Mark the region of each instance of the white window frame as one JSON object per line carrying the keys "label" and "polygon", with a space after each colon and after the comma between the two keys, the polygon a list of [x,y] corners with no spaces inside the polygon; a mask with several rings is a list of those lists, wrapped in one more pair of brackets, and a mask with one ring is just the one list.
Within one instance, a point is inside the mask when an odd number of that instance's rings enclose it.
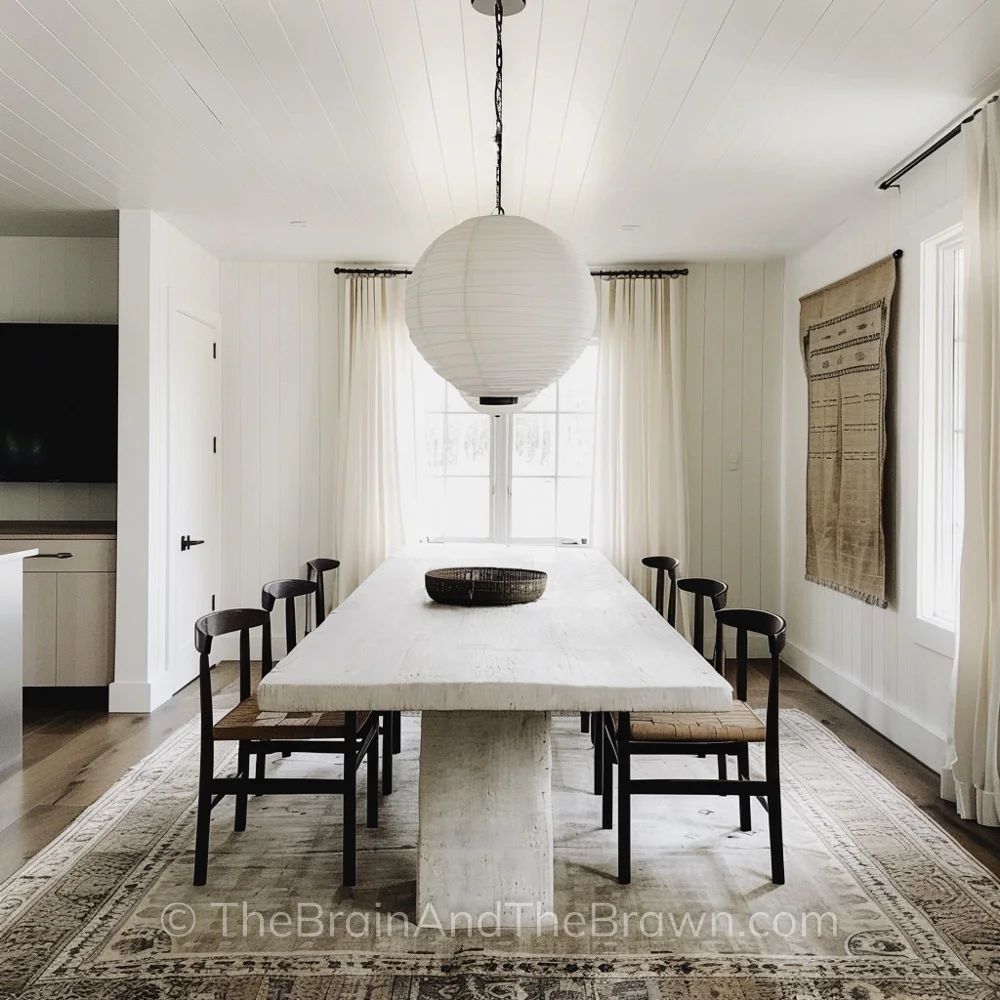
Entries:
{"label": "white window frame", "polygon": [[[586,535],[578,538],[559,536],[548,538],[532,538],[514,537],[512,531],[513,499],[512,490],[514,478],[533,478],[552,479],[555,483],[555,516],[558,520],[559,480],[590,478],[593,491],[594,469],[594,455],[591,456],[590,476],[559,474],[559,418],[589,411],[561,411],[559,403],[559,390],[557,381],[556,386],[556,406],[554,410],[536,411],[544,414],[555,415],[555,448],[554,463],[555,471],[552,475],[524,476],[515,477],[513,473],[513,424],[516,414],[503,416],[499,422],[502,426],[501,433],[494,436],[494,443],[498,443],[503,457],[501,468],[502,472],[499,481],[506,484],[506,498],[501,497],[496,509],[500,525],[504,527],[502,541],[511,544],[571,545],[590,546],[593,528],[593,494],[591,494],[591,515]],[[595,416],[595,451],[596,447],[596,400],[597,388],[595,384],[594,412]],[[598,342],[595,337],[587,347],[596,347]]]}
{"label": "white window frame", "polygon": [[[576,539],[563,537],[541,538],[514,538],[511,532],[512,512],[513,421],[515,414],[505,414],[492,417],[490,440],[491,455],[490,470],[490,538],[472,539],[450,536],[428,537],[429,542],[490,542],[503,544],[534,545],[576,545],[587,546],[591,545],[592,516],[587,538]],[[555,479],[557,492],[559,478],[587,478],[583,476],[558,476],[558,470],[551,476],[539,477]],[[556,461],[558,464],[558,415],[556,425]],[[599,341],[595,337],[589,346],[596,346]],[[593,483],[593,469],[590,478]]]}
{"label": "white window frame", "polygon": [[[949,657],[954,655],[955,622],[941,613],[942,568],[955,560],[961,533],[961,440],[964,402],[960,386],[962,374],[956,356],[964,342],[961,301],[955,294],[960,275],[955,273],[961,259],[955,252],[963,249],[963,233],[961,223],[923,241],[921,259],[920,368],[918,471],[918,531],[916,601],[916,639],[923,645]],[[954,567],[956,593],[958,567]]]}

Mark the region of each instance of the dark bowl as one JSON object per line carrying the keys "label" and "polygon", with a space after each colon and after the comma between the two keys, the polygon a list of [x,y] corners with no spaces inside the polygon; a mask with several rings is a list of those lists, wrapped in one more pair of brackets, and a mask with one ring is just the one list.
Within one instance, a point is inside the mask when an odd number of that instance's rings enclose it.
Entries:
{"label": "dark bowl", "polygon": [[502,606],[534,602],[543,595],[547,582],[547,573],[535,570],[488,567],[455,567],[431,570],[425,574],[425,587],[429,596],[438,603],[470,607],[477,606]]}

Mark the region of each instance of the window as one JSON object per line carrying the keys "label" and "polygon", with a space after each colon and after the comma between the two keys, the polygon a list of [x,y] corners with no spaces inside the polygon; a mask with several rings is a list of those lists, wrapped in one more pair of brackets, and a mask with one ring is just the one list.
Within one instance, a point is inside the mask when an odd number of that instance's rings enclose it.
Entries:
{"label": "window", "polygon": [[422,435],[417,435],[424,452],[419,462],[422,475],[420,483],[421,534],[436,539],[487,540],[492,537],[491,497],[492,481],[491,417],[474,411],[462,398],[458,391],[438,375],[418,356],[415,361],[417,411],[423,421]]}
{"label": "window", "polygon": [[964,255],[961,226],[952,228],[924,243],[922,261],[920,482],[917,617],[928,624],[953,632],[955,627],[963,509],[964,375],[965,326],[964,321]]}
{"label": "window", "polygon": [[433,539],[550,542],[567,541],[586,542],[590,537],[598,350],[596,344],[588,347],[568,374],[540,394],[520,413],[496,417],[476,413],[453,387],[444,382],[422,359],[417,358],[417,411],[423,421],[422,490],[422,534]]}

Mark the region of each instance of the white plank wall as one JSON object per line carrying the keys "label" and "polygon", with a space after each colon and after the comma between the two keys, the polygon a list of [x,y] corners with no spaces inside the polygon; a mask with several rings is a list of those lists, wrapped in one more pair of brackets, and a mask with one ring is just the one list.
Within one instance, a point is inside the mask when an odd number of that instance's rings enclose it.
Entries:
{"label": "white plank wall", "polygon": [[[56,237],[0,237],[0,322],[19,322],[116,323],[118,316],[118,239],[108,238]],[[0,520],[114,520],[116,513],[116,488],[114,484],[0,483]]]}
{"label": "white plank wall", "polygon": [[[782,611],[790,622],[786,658],[801,673],[891,739],[936,770],[942,765],[950,702],[951,658],[920,643],[921,630],[916,618],[917,529],[920,242],[960,222],[963,163],[962,144],[956,140],[903,179],[901,191],[873,192],[867,203],[819,243],[787,259],[784,349],[782,519],[783,580]],[[895,529],[886,542],[897,585],[889,609],[881,610],[804,580],[804,528],[807,392],[798,342],[798,298],[898,249],[904,249],[896,295],[894,436],[890,440],[887,480],[895,483]]]}
{"label": "white plank wall", "polygon": [[781,260],[689,264],[686,295],[685,404],[690,521],[688,561],[681,572],[721,579],[729,583],[729,605],[778,609],[780,598],[779,510],[781,344],[783,289],[783,264]]}
{"label": "white plank wall", "polygon": [[[338,383],[337,356],[340,319],[338,284],[332,264],[255,262],[241,261],[222,264],[223,388],[223,606],[258,606],[262,584],[274,578],[304,576],[307,559],[333,554],[333,465]],[[283,634],[283,627],[276,618],[276,635]]]}
{"label": "white plank wall", "polygon": [[[334,440],[337,415],[337,352],[341,313],[339,283],[331,264],[237,262],[222,265],[223,379],[223,602],[229,606],[258,601],[261,584],[276,577],[304,574],[306,559],[332,553]],[[779,597],[778,501],[780,370],[783,264],[768,261],[691,264],[686,295],[685,381],[691,523],[690,550],[684,574],[718,576],[730,583],[730,603],[778,608]],[[737,453],[738,469],[729,470],[729,453]],[[283,627],[276,618],[276,636]]]}

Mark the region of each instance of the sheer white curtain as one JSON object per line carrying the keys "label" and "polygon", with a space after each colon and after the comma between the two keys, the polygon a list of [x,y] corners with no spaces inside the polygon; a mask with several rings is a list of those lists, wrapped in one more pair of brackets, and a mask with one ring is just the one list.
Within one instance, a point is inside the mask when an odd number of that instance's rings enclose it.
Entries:
{"label": "sheer white curtain", "polygon": [[343,601],[386,557],[412,537],[416,495],[416,451],[412,369],[413,351],[404,318],[405,279],[391,276],[350,276],[344,281],[344,317],[340,350],[340,402],[337,434],[336,475],[335,552],[341,564],[338,574],[338,600]]}
{"label": "sheer white curtain", "polygon": [[1000,774],[998,770],[998,719],[1000,715],[1000,104],[993,102],[963,128],[966,154],[964,225],[967,276],[966,303],[965,502],[956,659],[954,677],[954,728],[949,747],[948,762],[942,773],[942,796],[956,802],[960,816],[988,826],[1000,826]]}
{"label": "sheer white curtain", "polygon": [[640,563],[645,555],[671,555],[681,559],[682,569],[687,560],[687,506],[682,417],[683,279],[617,278],[597,281],[599,346],[594,493],[594,543],[646,598],[652,598],[652,573]]}

